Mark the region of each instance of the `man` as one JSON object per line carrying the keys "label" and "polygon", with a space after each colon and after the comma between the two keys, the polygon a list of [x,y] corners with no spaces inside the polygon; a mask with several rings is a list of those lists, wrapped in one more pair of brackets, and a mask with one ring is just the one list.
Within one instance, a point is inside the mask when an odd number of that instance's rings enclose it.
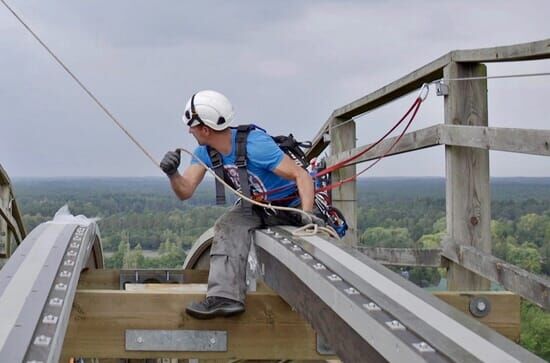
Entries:
{"label": "man", "polygon": [[[261,130],[254,129],[249,132],[246,143],[248,181],[252,193],[265,196],[266,201],[285,199],[293,199],[307,214],[297,216],[286,213],[264,213],[263,207],[252,207],[252,212],[244,207],[248,203],[241,203],[234,206],[217,220],[214,226],[214,235],[211,254],[207,296],[203,301],[191,304],[186,308],[187,314],[200,319],[208,319],[220,316],[230,316],[244,312],[246,285],[245,277],[247,259],[250,247],[252,230],[262,226],[280,224],[288,224],[297,218],[302,224],[311,223],[323,224],[322,220],[313,214],[314,196],[314,188],[312,180],[308,172],[299,166],[277,146],[271,137]],[[234,117],[233,107],[228,99],[219,92],[207,90],[195,93],[187,103],[183,118],[199,145],[193,153],[211,168],[210,148],[216,150],[221,156],[225,174],[238,189],[240,184],[236,161],[236,129],[229,127]],[[177,170],[180,163],[180,154],[176,151],[171,151],[165,154],[160,166],[170,179],[171,186],[177,196],[182,200],[191,198],[195,190],[204,177],[206,170],[197,160],[193,159],[190,166],[180,175]],[[279,190],[279,192],[264,194],[269,190]]]}

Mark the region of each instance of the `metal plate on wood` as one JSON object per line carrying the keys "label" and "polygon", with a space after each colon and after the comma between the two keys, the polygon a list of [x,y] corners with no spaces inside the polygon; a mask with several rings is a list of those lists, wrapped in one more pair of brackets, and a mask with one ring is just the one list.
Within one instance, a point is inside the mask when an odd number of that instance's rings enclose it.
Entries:
{"label": "metal plate on wood", "polygon": [[203,352],[222,352],[227,351],[227,331],[187,330],[126,330],[125,337],[125,342],[126,350],[131,351],[182,351]]}

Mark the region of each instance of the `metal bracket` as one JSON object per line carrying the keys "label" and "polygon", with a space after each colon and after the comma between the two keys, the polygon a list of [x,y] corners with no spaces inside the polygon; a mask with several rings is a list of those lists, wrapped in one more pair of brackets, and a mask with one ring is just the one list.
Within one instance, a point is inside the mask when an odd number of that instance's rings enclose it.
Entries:
{"label": "metal bracket", "polygon": [[188,351],[197,352],[223,352],[227,351],[227,331],[190,330],[125,330],[125,349],[128,351],[173,351],[184,352]]}
{"label": "metal bracket", "polygon": [[321,355],[336,355],[336,354],[328,344],[326,340],[320,335],[316,333],[316,348],[317,352]]}
{"label": "metal bracket", "polygon": [[184,282],[184,277],[182,271],[177,269],[158,269],[154,270],[144,269],[129,269],[127,270],[121,270],[119,279],[120,289],[123,290],[126,283],[171,283],[180,284]]}
{"label": "metal bracket", "polygon": [[449,86],[441,81],[435,83],[436,89],[436,95],[439,96],[447,96],[449,93]]}

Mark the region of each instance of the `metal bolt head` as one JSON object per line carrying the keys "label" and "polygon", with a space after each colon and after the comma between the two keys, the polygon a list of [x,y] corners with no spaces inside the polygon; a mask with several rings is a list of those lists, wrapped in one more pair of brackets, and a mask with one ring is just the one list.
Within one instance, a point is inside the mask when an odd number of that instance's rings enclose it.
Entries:
{"label": "metal bolt head", "polygon": [[319,270],[325,270],[326,268],[323,264],[319,263],[316,263],[313,265],[314,269]]}
{"label": "metal bolt head", "polygon": [[369,311],[380,311],[381,309],[378,305],[373,302],[370,302],[366,304],[363,304],[363,307]]}
{"label": "metal bolt head", "polygon": [[137,342],[138,344],[142,344],[144,341],[143,336],[142,338],[141,336],[137,338]]}
{"label": "metal bolt head", "polygon": [[48,346],[49,345],[51,341],[51,337],[46,336],[44,335],[40,335],[35,338],[34,343],[36,345],[44,346]]}
{"label": "metal bolt head", "polygon": [[216,343],[216,339],[213,337],[210,338],[210,343],[213,344],[215,344]]}
{"label": "metal bolt head", "polygon": [[52,306],[61,306],[63,303],[63,299],[57,298],[52,298],[51,300],[50,298],[49,305]]}
{"label": "metal bolt head", "polygon": [[50,314],[45,316],[44,317],[42,321],[45,324],[56,324],[58,320],[58,317]]}
{"label": "metal bolt head", "polygon": [[480,311],[485,311],[487,307],[485,303],[486,302],[480,301],[478,301],[477,304],[477,309]]}

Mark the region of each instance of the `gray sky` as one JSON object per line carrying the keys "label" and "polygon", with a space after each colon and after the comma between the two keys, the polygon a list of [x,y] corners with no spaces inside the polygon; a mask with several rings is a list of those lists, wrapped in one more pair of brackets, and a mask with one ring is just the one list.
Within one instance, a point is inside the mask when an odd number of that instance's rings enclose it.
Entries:
{"label": "gray sky", "polygon": [[[181,118],[185,102],[192,93],[201,89],[216,89],[226,94],[235,106],[237,123],[258,123],[274,134],[293,133],[300,139],[311,139],[334,109],[367,94],[452,50],[513,44],[550,38],[550,1],[239,1],[35,1],[7,0],[58,55],[159,160],[166,150],[181,146],[193,149],[195,144]],[[161,175],[159,171],[100,110],[5,9],[0,5],[0,162],[11,176],[138,176]],[[550,77],[489,81],[489,122],[491,126],[548,129],[547,107],[550,90]],[[367,173],[372,176],[425,176],[444,175],[444,152],[442,146],[385,159]],[[491,151],[491,175],[496,176],[550,176],[550,158]],[[398,120],[417,94],[412,94],[358,119],[358,145],[374,141]],[[416,129],[443,122],[443,102],[432,91],[411,129]],[[550,71],[550,61],[488,65],[489,75]]]}

